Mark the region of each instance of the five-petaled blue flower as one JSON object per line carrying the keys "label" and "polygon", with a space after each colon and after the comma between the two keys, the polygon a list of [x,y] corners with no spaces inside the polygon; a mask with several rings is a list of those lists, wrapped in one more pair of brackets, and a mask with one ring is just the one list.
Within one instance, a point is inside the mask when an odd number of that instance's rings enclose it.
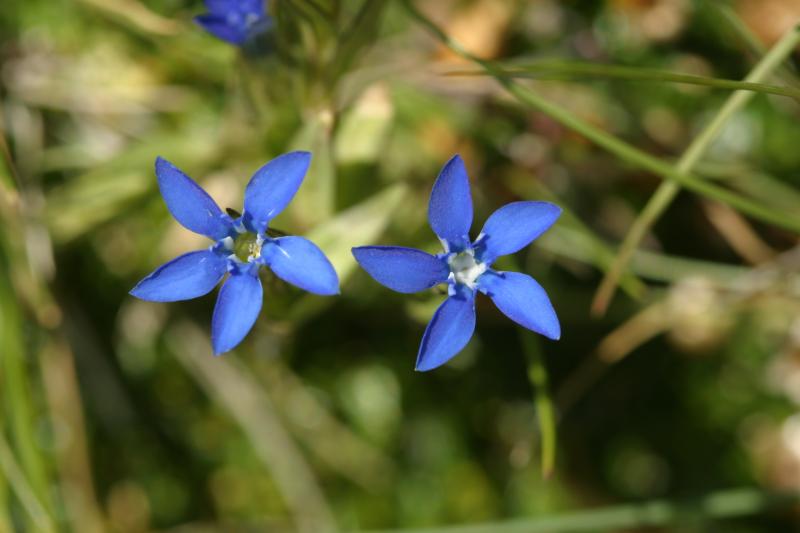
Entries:
{"label": "five-petaled blue flower", "polygon": [[518,324],[552,339],[560,339],[560,323],[545,291],[532,277],[521,273],[496,271],[490,267],[498,257],[516,252],[526,246],[549,228],[560,215],[561,209],[552,203],[536,201],[521,201],[508,204],[492,213],[474,243],[468,238],[473,216],[473,211],[469,180],[462,159],[457,154],[443,168],[432,189],[428,212],[429,224],[444,246],[444,252],[435,256],[416,249],[391,246],[362,246],[352,250],[357,261],[377,282],[400,293],[413,293],[444,283],[448,284],[448,297],[435,312],[423,336],[416,364],[416,370],[427,371],[444,364],[464,348],[473,335],[475,324],[475,304],[476,290],[488,295],[502,312]]}
{"label": "five-petaled blue flower", "polygon": [[226,352],[238,345],[254,325],[262,305],[263,293],[258,273],[261,266],[267,266],[281,279],[307,291],[322,295],[333,295],[339,292],[338,276],[323,252],[309,240],[296,236],[273,238],[267,232],[269,222],[286,207],[300,187],[310,163],[311,155],[306,152],[292,152],[277,157],[256,171],[245,189],[243,214],[235,219],[221,211],[212,198],[193,180],[165,159],[158,158],[155,165],[160,191],[171,214],[183,227],[216,241],[208,249],[187,253],[159,267],[131,290],[132,295],[144,300],[166,302],[190,299],[208,294],[227,273],[231,274],[222,287],[213,313],[211,338],[215,354]]}
{"label": "five-petaled blue flower", "polygon": [[268,30],[272,23],[272,19],[266,14],[265,0],[204,0],[209,13],[195,17],[195,21],[207,31],[218,38],[238,46],[242,46],[258,35]]}

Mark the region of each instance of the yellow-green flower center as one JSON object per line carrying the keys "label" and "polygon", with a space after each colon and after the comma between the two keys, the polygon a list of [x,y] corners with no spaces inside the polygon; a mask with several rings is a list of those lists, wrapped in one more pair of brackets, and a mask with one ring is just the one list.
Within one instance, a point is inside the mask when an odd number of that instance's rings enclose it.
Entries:
{"label": "yellow-green flower center", "polygon": [[261,254],[262,243],[257,234],[250,232],[245,232],[240,234],[235,238],[234,245],[234,255],[244,262],[247,262],[259,258]]}

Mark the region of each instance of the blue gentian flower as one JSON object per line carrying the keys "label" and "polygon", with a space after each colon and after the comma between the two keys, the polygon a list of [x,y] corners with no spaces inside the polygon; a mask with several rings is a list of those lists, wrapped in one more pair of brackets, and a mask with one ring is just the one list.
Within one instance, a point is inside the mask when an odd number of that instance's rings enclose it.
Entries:
{"label": "blue gentian flower", "polygon": [[266,13],[265,0],[204,0],[209,13],[195,17],[195,21],[207,31],[218,38],[238,46],[242,46],[258,35],[267,31],[272,23],[272,19]]}
{"label": "blue gentian flower", "polygon": [[187,253],[163,265],[142,280],[129,293],[147,301],[167,302],[192,299],[209,293],[228,272],[229,277],[221,288],[213,314],[211,338],[215,354],[226,352],[238,345],[253,326],[262,306],[263,292],[258,273],[261,266],[268,266],[279,278],[309,292],[321,295],[333,295],[339,292],[338,276],[323,252],[309,240],[296,236],[271,237],[268,231],[269,222],[286,207],[300,186],[311,161],[309,152],[292,152],[277,157],[257,170],[245,189],[243,214],[235,218],[223,213],[211,197],[194,181],[171,163],[159,157],[156,161],[155,168],[160,190],[168,209],[176,220],[187,229],[210,238],[215,242],[208,249]]}
{"label": "blue gentian flower", "polygon": [[448,297],[436,311],[423,336],[416,364],[416,370],[427,371],[444,364],[464,348],[473,335],[475,324],[475,300],[477,291],[488,295],[504,314],[520,325],[554,340],[560,339],[560,323],[545,291],[531,276],[515,272],[497,271],[490,267],[498,257],[517,252],[545,232],[560,217],[561,209],[554,204],[538,201],[520,201],[505,205],[491,215],[475,241],[471,241],[469,235],[473,217],[473,211],[469,180],[462,160],[457,154],[444,166],[433,187],[429,203],[428,218],[431,227],[443,245],[444,253],[433,255],[417,249],[392,246],[366,246],[354,248],[352,252],[359,264],[379,283],[400,293],[411,293],[428,289],[442,283],[448,283]]}

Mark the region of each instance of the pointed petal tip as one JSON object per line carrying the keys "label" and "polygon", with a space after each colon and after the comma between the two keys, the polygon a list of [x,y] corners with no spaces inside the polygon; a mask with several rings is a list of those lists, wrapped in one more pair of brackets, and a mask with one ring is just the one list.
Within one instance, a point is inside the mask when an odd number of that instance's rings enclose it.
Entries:
{"label": "pointed petal tip", "polygon": [[171,163],[161,156],[160,155],[156,157],[154,165],[155,171],[157,175],[159,174],[162,168],[166,165],[171,165]]}
{"label": "pointed petal tip", "polygon": [[555,341],[559,341],[561,337],[561,333],[560,328],[559,329],[553,332],[549,332],[544,334],[544,336],[545,336],[551,340]]}
{"label": "pointed petal tip", "polygon": [[134,297],[143,301],[149,301],[154,302],[159,301],[149,298],[148,299],[141,289],[141,281],[127,293]]}
{"label": "pointed petal tip", "polygon": [[214,357],[221,357],[227,353],[234,349],[232,348],[228,348],[227,350],[221,347],[222,346],[213,347]]}

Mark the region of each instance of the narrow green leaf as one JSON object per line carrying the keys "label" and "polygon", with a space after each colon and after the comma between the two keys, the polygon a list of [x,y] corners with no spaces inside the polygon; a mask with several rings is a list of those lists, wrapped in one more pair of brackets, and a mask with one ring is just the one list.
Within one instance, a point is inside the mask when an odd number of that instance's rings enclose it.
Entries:
{"label": "narrow green leaf", "polygon": [[403,4],[412,16],[426,27],[439,39],[454,52],[480,66],[513,96],[527,107],[545,114],[565,126],[575,131],[621,159],[637,167],[650,171],[664,179],[677,183],[690,190],[703,196],[723,202],[740,211],[760,220],[800,234],[800,216],[794,214],[782,213],[711,183],[706,182],[684,170],[679,169],[641,150],[581,119],[565,109],[546,100],[533,91],[504,76],[493,63],[476,57],[451,38],[440,28],[416,9],[411,0],[403,0]]}
{"label": "narrow green leaf", "polygon": [[[646,82],[689,84],[729,90],[743,90],[752,92],[785,96],[800,100],[800,89],[761,83],[723,79],[671,72],[656,69],[575,61],[538,61],[530,64],[511,63],[497,65],[499,73],[509,78],[527,78],[539,80],[565,80],[585,78],[618,79]],[[489,75],[483,70],[462,70],[447,73],[453,76],[462,76]]]}
{"label": "narrow green leaf", "polygon": [[[601,532],[639,530],[647,528],[668,526],[674,524],[700,524],[721,519],[757,515],[774,508],[788,508],[800,500],[800,494],[794,492],[779,494],[769,493],[754,489],[734,489],[712,493],[687,501],[653,500],[641,503],[612,506],[527,519],[521,519],[473,525],[438,527],[414,529],[413,533],[571,533],[597,531]],[[381,530],[364,533],[401,533],[409,530]],[[671,529],[675,531],[683,531],[686,529]]]}
{"label": "narrow green leaf", "polygon": [[[706,181],[699,181],[690,185],[687,181],[678,179],[668,182],[663,182],[649,200],[629,229],[619,249],[616,259],[602,280],[592,303],[592,311],[597,314],[604,314],[613,297],[620,277],[626,268],[633,254],[649,230],[667,208],[680,190],[680,185],[702,194],[702,189],[711,192],[708,188],[711,184]],[[692,171],[721,133],[726,122],[752,99],[754,93],[738,91],[731,95],[713,118],[689,146],[675,165],[675,170],[683,176]],[[794,26],[784,36],[754,68],[747,77],[745,81],[758,82],[772,74],[800,44],[800,28]],[[763,220],[790,216],[748,200],[749,207],[741,203],[743,198],[724,189],[720,189],[710,196]],[[760,214],[753,212],[751,207],[756,207]],[[776,220],[772,220],[778,225],[785,227]],[[770,218],[764,218],[768,213]]]}
{"label": "narrow green leaf", "polygon": [[[3,404],[8,413],[7,423],[13,446],[7,445],[0,430],[0,445],[2,454],[0,468],[17,496],[26,500],[22,503],[30,513],[32,521],[38,526],[52,531],[52,524],[48,513],[52,509],[46,465],[36,438],[34,425],[37,415],[30,391],[30,378],[25,362],[25,349],[22,337],[22,315],[9,280],[3,275],[0,279],[0,361],[0,376],[2,384]],[[19,458],[19,468],[14,455],[15,451]],[[6,264],[2,264],[0,268],[8,269]],[[4,258],[0,255],[0,262],[4,263]],[[0,249],[0,254],[5,254],[5,250]]]}
{"label": "narrow green leaf", "polygon": [[549,478],[554,469],[555,461],[557,436],[556,421],[553,402],[550,394],[548,380],[548,373],[542,356],[539,338],[533,333],[526,330],[520,329],[520,335],[527,361],[528,369],[528,375],[533,391],[540,436],[540,451],[541,473],[544,478]]}
{"label": "narrow green leaf", "polygon": [[[27,513],[36,530],[47,533],[55,532],[54,523],[39,499],[36,493],[26,478],[22,469],[14,457],[11,449],[2,432],[0,432],[0,475],[0,480],[6,480]],[[2,514],[4,510],[0,514],[0,527],[10,523],[10,519]],[[0,500],[0,505],[5,503]],[[11,531],[10,526],[7,531]]]}

